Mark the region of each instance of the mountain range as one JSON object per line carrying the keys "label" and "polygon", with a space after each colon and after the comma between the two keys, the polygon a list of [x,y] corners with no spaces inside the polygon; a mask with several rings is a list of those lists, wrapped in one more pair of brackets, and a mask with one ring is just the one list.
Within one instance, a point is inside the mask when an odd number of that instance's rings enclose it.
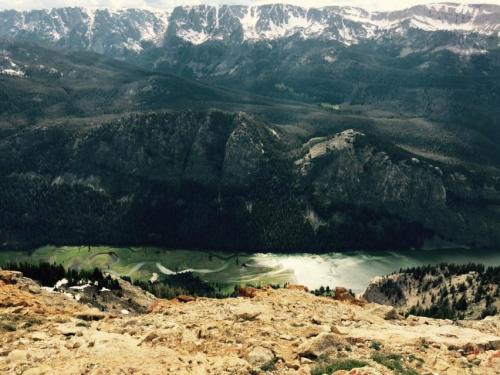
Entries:
{"label": "mountain range", "polygon": [[359,248],[414,248],[442,246],[494,246],[500,239],[500,6],[440,4],[418,6],[396,12],[371,12],[351,7],[304,8],[287,5],[178,7],[168,12],[71,8],[20,12],[0,11],[0,245],[6,248],[35,246],[47,243],[151,243],[175,247],[283,251],[303,249],[318,251]]}
{"label": "mountain range", "polygon": [[83,49],[96,52],[116,55],[127,54],[140,54],[146,49],[168,44],[173,37],[197,45],[212,41],[222,41],[226,43],[239,43],[250,41],[272,40],[294,36],[304,39],[320,39],[334,41],[349,45],[363,41],[402,37],[414,30],[451,32],[466,36],[477,40],[478,45],[459,50],[464,53],[481,52],[491,38],[498,38],[500,31],[500,5],[462,5],[443,3],[417,6],[402,11],[382,12],[371,12],[353,7],[306,8],[284,4],[253,6],[181,6],[169,11],[150,11],[138,9],[110,10],[106,9],[64,8],[20,12],[12,10],[0,12],[0,37],[35,40],[57,47],[79,50]]}

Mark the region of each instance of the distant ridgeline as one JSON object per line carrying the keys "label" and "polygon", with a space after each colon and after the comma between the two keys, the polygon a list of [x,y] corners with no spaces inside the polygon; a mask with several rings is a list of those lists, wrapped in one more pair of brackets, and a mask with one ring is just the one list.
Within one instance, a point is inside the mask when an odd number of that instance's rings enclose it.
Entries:
{"label": "distant ridgeline", "polygon": [[426,266],[404,269],[394,274],[373,280],[363,294],[366,299],[371,302],[394,305],[403,313],[437,318],[452,319],[475,319],[498,314],[500,307],[500,267],[486,267],[480,264],[457,265],[451,264],[441,264],[437,266]]}

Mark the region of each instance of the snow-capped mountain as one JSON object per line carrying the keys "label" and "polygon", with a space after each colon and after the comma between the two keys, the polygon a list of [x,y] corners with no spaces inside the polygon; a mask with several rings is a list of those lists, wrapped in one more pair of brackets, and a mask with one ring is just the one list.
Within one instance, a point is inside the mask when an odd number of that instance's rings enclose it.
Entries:
{"label": "snow-capped mountain", "polygon": [[413,7],[403,11],[391,12],[369,12],[359,8],[345,7],[306,8],[290,5],[236,6],[207,6],[179,7],[174,10],[170,19],[169,33],[196,44],[202,43],[208,40],[226,40],[230,38],[244,40],[276,39],[298,34],[305,38],[323,38],[335,40],[348,44],[355,43],[363,39],[374,38],[388,32],[401,33],[413,28],[428,31],[437,31],[442,30],[462,32],[471,32],[488,35],[498,34],[500,30],[500,6],[492,5],[473,5],[433,4]]}
{"label": "snow-capped mountain", "polygon": [[232,6],[210,6],[206,5],[177,7],[170,12],[129,9],[113,11],[106,9],[66,8],[20,12],[12,10],[0,12],[0,37],[41,42],[58,47],[90,50],[95,52],[117,55],[125,53],[137,54],[149,47],[162,45],[173,39],[179,39],[196,45],[211,41],[223,41],[229,43],[277,39],[294,36],[306,39],[316,38],[337,41],[349,46],[364,40],[392,36],[403,36],[411,30],[432,31],[449,31],[459,34],[477,34],[497,38],[500,34],[500,5],[460,5],[447,3],[416,6],[402,11],[382,12],[369,12],[359,8],[345,7],[306,8],[290,5]]}
{"label": "snow-capped mountain", "polygon": [[168,23],[168,13],[134,9],[119,10],[75,8],[61,8],[49,10],[38,10],[22,12],[11,10],[0,12],[0,37],[14,38],[18,40],[23,40],[40,42],[55,46],[78,50],[82,49],[89,50],[99,53],[121,52],[128,51],[137,53],[142,51],[144,45],[157,45],[163,38],[166,32]]}

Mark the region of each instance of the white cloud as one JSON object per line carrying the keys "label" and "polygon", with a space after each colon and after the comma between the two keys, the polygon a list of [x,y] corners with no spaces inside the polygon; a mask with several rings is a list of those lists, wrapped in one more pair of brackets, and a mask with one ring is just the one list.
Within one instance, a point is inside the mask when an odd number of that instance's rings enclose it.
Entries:
{"label": "white cloud", "polygon": [[[332,5],[345,5],[356,6],[368,9],[399,9],[418,4],[437,2],[433,0],[328,0],[287,0],[285,1],[259,0],[175,0],[0,0],[0,9],[37,9],[70,6],[100,7],[119,8],[129,7],[134,8],[168,9],[180,5],[209,4],[243,4],[286,3],[290,3],[306,7],[316,7]],[[462,3],[489,3],[500,4],[500,0],[485,0],[481,1],[469,0],[452,0],[453,2]]]}

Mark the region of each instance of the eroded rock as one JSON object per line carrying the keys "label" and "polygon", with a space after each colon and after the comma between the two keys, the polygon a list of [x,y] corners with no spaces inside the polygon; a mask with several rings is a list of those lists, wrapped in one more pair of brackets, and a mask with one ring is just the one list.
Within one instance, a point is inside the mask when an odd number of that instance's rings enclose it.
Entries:
{"label": "eroded rock", "polygon": [[329,333],[322,333],[317,336],[304,342],[299,348],[299,355],[302,357],[313,358],[313,359],[323,355],[327,355],[332,353],[345,344],[344,340],[340,338],[336,335]]}
{"label": "eroded rock", "polygon": [[274,365],[275,360],[275,356],[273,352],[269,349],[261,346],[257,346],[252,349],[246,356],[247,361],[253,366],[262,369],[268,369]]}

